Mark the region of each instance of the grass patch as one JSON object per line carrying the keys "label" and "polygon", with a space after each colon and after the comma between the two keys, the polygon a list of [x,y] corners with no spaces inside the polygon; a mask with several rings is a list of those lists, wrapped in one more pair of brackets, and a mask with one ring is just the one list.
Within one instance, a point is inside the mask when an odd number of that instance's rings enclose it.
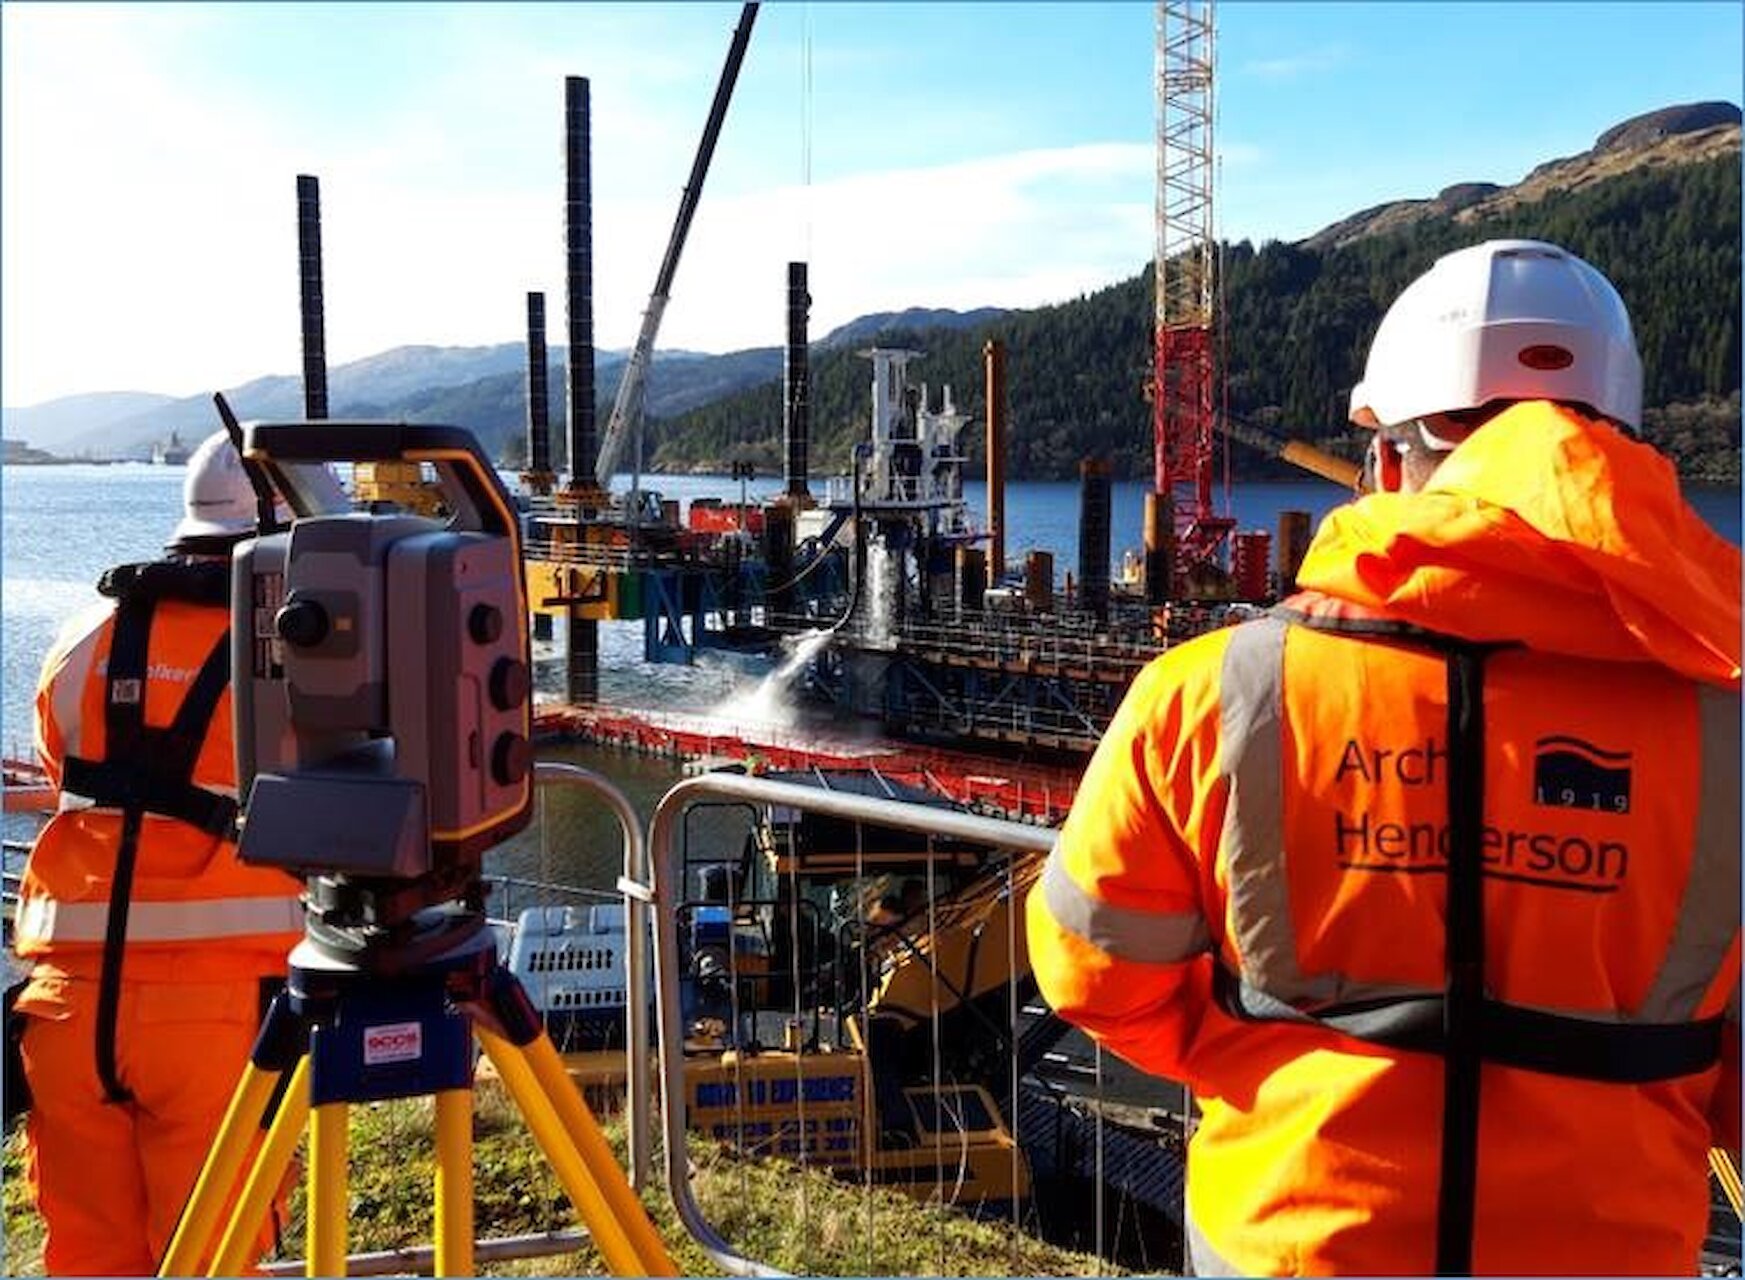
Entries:
{"label": "grass patch", "polygon": [[41,1254],[44,1233],[42,1223],[31,1204],[25,1173],[23,1150],[23,1126],[21,1122],[7,1138],[0,1173],[0,1202],[3,1206],[5,1260],[5,1273],[10,1276],[43,1274]]}
{"label": "grass patch", "polygon": [[[1090,1255],[1058,1249],[1015,1231],[1010,1222],[988,1222],[887,1189],[870,1189],[780,1161],[743,1159],[695,1137],[690,1144],[698,1202],[721,1235],[742,1253],[791,1273],[815,1275],[1093,1275],[1113,1270]],[[351,1113],[348,1250],[360,1252],[417,1246],[431,1241],[434,1163],[433,1106],[429,1098],[353,1106]],[[476,1227],[480,1238],[559,1230],[578,1225],[567,1197],[516,1112],[494,1084],[482,1080],[475,1091],[474,1147]],[[41,1222],[30,1205],[23,1175],[21,1133],[6,1143],[4,1162],[5,1263],[8,1276],[41,1275]],[[719,1270],[681,1227],[661,1183],[641,1195],[683,1275],[719,1275]],[[571,1253],[479,1267],[481,1275],[606,1275],[598,1252],[589,1246]],[[301,1257],[304,1237],[303,1187],[298,1179],[284,1236],[287,1257]],[[626,1147],[622,1122],[609,1117],[602,1122],[608,1140],[622,1162]]]}

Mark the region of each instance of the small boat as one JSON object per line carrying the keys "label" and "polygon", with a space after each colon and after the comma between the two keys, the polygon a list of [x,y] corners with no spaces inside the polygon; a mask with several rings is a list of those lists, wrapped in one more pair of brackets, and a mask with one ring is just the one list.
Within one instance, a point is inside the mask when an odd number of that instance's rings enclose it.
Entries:
{"label": "small boat", "polygon": [[172,431],[167,441],[154,442],[152,454],[152,462],[157,465],[182,465],[188,462],[191,452],[190,448],[181,441],[178,433]]}
{"label": "small boat", "polygon": [[4,812],[41,812],[54,809],[57,803],[58,793],[39,764],[32,761],[6,758],[3,767]]}

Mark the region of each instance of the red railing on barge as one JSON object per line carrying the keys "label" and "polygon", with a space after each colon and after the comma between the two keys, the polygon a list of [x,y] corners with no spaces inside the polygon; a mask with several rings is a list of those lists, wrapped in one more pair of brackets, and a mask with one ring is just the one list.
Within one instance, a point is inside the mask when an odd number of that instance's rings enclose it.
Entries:
{"label": "red railing on barge", "polygon": [[751,727],[736,731],[708,718],[612,708],[565,705],[541,708],[535,716],[535,736],[559,736],[643,753],[690,761],[717,759],[745,763],[759,770],[778,771],[817,769],[832,771],[873,770],[894,780],[920,786],[972,808],[1045,825],[1058,825],[1070,807],[1078,779],[1078,769],[1011,762],[992,757],[888,741],[865,743],[812,738],[775,727]]}
{"label": "red railing on barge", "polygon": [[[561,706],[542,708],[535,718],[535,736],[558,736],[687,761],[718,759],[744,763],[760,770],[874,770],[891,779],[926,788],[970,808],[1052,826],[1063,820],[1077,788],[1078,770],[1013,762],[961,752],[893,742],[853,743],[806,738],[774,727],[732,732],[705,718],[594,707]],[[7,758],[4,779],[5,809],[10,812],[53,809],[57,796],[38,765]]]}

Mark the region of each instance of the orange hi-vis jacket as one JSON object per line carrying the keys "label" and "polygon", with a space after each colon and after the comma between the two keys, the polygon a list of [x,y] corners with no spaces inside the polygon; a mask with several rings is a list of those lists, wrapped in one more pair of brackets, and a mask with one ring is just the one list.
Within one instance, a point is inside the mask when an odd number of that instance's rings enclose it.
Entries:
{"label": "orange hi-vis jacket", "polygon": [[[144,981],[210,981],[282,973],[288,951],[302,935],[299,882],[277,870],[243,866],[220,818],[236,794],[230,692],[226,678],[192,763],[193,810],[209,797],[207,830],[184,817],[148,810],[142,815],[126,916],[124,977]],[[140,761],[112,760],[107,737],[108,673],[116,628],[116,607],[106,603],[68,623],[46,661],[37,696],[37,752],[61,793],[60,806],[36,840],[25,868],[15,926],[15,950],[19,957],[76,977],[96,978],[101,967],[124,821],[120,809],[79,794],[80,783],[112,765],[126,775],[141,776]],[[227,608],[163,599],[152,611],[142,687],[120,690],[123,700],[143,698],[143,725],[154,730],[169,728],[209,660],[228,670],[228,654],[221,651],[230,618]]]}
{"label": "orange hi-vis jacket", "polygon": [[1200,1274],[1426,1273],[1439,1263],[1451,1219],[1460,1226],[1474,1273],[1693,1274],[1708,1218],[1706,1149],[1739,1146],[1740,556],[1681,501],[1671,466],[1651,449],[1556,405],[1533,401],[1502,412],[1449,455],[1422,494],[1368,496],[1328,515],[1298,575],[1305,592],[1266,617],[1173,648],[1140,675],[1099,747],[1027,910],[1031,962],[1050,1005],[1128,1060],[1193,1088],[1203,1115],[1188,1149],[1188,1239]]}

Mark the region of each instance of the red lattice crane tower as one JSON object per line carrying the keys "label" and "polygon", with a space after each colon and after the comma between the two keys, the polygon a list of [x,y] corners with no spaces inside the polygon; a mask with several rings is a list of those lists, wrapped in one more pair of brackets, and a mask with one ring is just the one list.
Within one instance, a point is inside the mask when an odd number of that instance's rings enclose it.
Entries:
{"label": "red lattice crane tower", "polygon": [[1214,343],[1213,132],[1214,25],[1211,0],[1160,0],[1157,10],[1157,127],[1155,355],[1152,390],[1157,534],[1167,533],[1167,557],[1168,582],[1153,588],[1153,600],[1189,595],[1218,563],[1233,520],[1214,509],[1218,372]]}

